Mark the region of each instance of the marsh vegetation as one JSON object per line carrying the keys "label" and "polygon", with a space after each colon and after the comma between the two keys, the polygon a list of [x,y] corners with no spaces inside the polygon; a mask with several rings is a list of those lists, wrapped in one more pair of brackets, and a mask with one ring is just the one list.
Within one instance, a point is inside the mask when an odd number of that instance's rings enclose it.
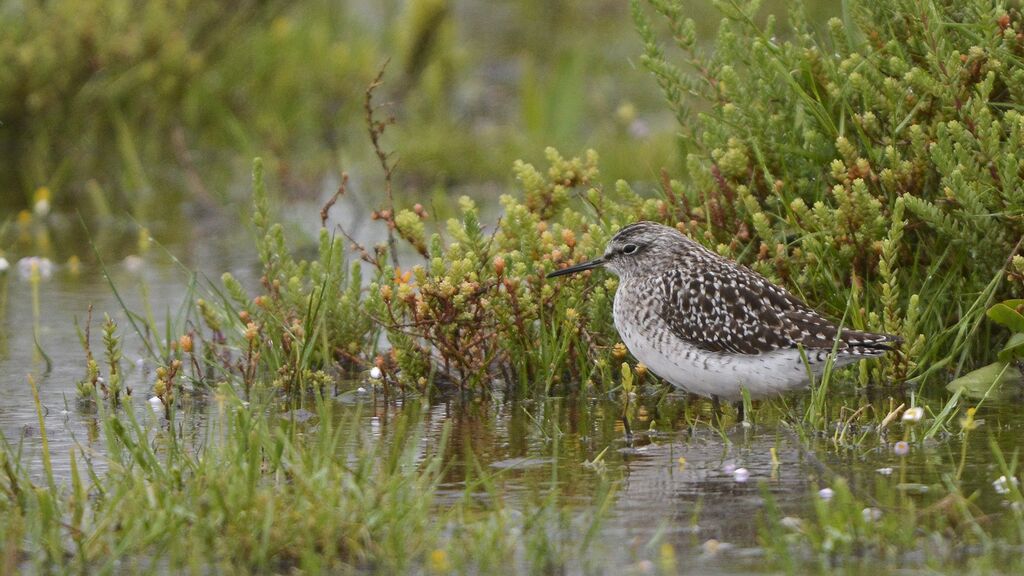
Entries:
{"label": "marsh vegetation", "polygon": [[[1024,500],[1019,485],[1021,360],[1024,356],[1024,15],[1015,7],[892,0],[806,8],[723,2],[698,22],[677,2],[512,2],[506,23],[475,3],[426,0],[400,4],[132,2],[0,3],[0,150],[4,150],[0,346],[0,572],[179,572],[648,573],[911,569],[1016,572],[1024,543]],[[905,344],[893,355],[824,374],[809,389],[713,419],[709,402],[670,390],[627,353],[611,323],[615,277],[598,273],[552,283],[545,274],[599,254],[617,229],[641,218],[666,223],[786,287],[846,327],[901,335]]]}

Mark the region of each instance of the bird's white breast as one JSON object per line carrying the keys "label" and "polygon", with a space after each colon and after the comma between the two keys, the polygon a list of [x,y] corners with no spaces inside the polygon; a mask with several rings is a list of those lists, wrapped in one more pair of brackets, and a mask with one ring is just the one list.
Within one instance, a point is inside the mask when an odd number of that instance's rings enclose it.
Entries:
{"label": "bird's white breast", "polygon": [[[620,285],[615,297],[613,313],[615,325],[623,341],[634,356],[656,374],[682,390],[704,396],[717,396],[724,400],[737,400],[742,397],[741,388],[747,389],[753,399],[770,396],[806,386],[809,374],[798,350],[783,349],[761,354],[738,354],[707,351],[677,337],[657,314],[637,314],[636,302],[626,306],[622,300],[624,291]],[[816,362],[819,369],[824,362]]]}

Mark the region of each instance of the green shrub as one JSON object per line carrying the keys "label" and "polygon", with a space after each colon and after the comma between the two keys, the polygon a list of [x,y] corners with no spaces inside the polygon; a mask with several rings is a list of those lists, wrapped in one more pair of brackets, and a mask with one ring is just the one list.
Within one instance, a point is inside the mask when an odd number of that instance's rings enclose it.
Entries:
{"label": "green shrub", "polygon": [[784,284],[815,306],[857,328],[903,334],[907,343],[900,353],[861,366],[860,375],[904,379],[955,366],[957,370],[986,356],[1004,336],[983,318],[990,301],[1020,288],[1022,257],[1012,258],[1021,237],[1024,196],[1017,167],[1024,118],[1011,108],[1016,64],[1018,14],[939,8],[897,30],[875,31],[869,23],[895,21],[895,14],[919,14],[914,6],[889,3],[853,8],[848,25],[832,20],[828,39],[815,35],[794,10],[791,40],[776,40],[774,18],[756,26],[750,7],[726,10],[713,55],[703,55],[677,5],[653,3],[667,19],[694,72],[686,74],[667,60],[640,5],[634,5],[637,24],[646,43],[644,61],[661,83],[681,125],[680,145],[687,151],[687,172],[674,181],[666,172],[658,189],[643,195],[624,182],[601,184],[596,153],[569,159],[549,148],[546,170],[518,161],[513,168],[523,195],[502,197],[503,216],[493,228],[481,223],[476,204],[463,198],[458,215],[438,230],[421,206],[392,205],[391,195],[378,213],[409,255],[401,270],[390,246],[356,247],[363,262],[348,264],[341,235],[322,229],[319,260],[302,263],[291,258],[280,226],[271,224],[261,177],[256,175],[256,225],[264,271],[261,293],[253,299],[228,277],[225,319],[242,318],[230,334],[246,335],[239,343],[284,386],[325,381],[317,372],[336,364],[344,369],[380,368],[386,385],[424,389],[432,382],[486,390],[498,380],[511,387],[586,386],[598,381],[613,382],[608,353],[618,341],[609,314],[617,279],[603,273],[550,283],[543,275],[559,266],[594,257],[618,227],[643,218],[673,224],[718,251]]}
{"label": "green shrub", "polygon": [[666,221],[682,221],[693,236],[788,287],[838,317],[851,301],[853,327],[901,333],[908,339],[910,360],[938,360],[956,352],[963,361],[988,354],[989,336],[976,333],[988,302],[1023,288],[1019,241],[1024,233],[1024,182],[1022,178],[1024,117],[1019,111],[1024,90],[1024,16],[986,2],[945,3],[896,0],[850,3],[842,18],[829,20],[826,35],[813,30],[797,4],[784,27],[773,17],[758,25],[758,2],[720,4],[723,18],[712,50],[702,50],[679,2],[651,0],[650,4],[668,25],[680,57],[670,56],[660,45],[647,11],[634,0],[634,18],[645,44],[643,62],[658,81],[680,125],[679,145],[685,151],[687,170]]}

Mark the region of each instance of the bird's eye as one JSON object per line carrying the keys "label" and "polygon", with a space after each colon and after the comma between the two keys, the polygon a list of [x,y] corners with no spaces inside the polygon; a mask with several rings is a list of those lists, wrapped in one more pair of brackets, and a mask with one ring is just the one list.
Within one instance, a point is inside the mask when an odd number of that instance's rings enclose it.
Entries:
{"label": "bird's eye", "polygon": [[628,255],[634,254],[638,250],[638,246],[634,244],[625,244],[622,249],[622,253]]}

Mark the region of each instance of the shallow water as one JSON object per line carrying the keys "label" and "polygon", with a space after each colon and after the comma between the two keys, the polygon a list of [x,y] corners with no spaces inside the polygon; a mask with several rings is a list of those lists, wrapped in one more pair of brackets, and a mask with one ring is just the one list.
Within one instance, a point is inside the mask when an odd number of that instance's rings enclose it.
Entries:
{"label": "shallow water", "polygon": [[[942,478],[959,464],[961,445],[954,437],[911,444],[909,454],[898,456],[893,445],[903,438],[902,426],[893,426],[888,436],[870,438],[859,446],[835,443],[834,437],[803,439],[787,424],[776,422],[752,426],[733,424],[722,434],[707,422],[689,428],[681,416],[684,408],[706,409],[706,405],[672,392],[649,413],[661,432],[636,434],[629,442],[622,428],[617,405],[605,397],[553,398],[542,401],[504,401],[466,406],[458,399],[425,408],[426,452],[438,446],[444,423],[452,425],[447,453],[447,475],[439,490],[440,505],[461,499],[467,488],[467,452],[486,473],[506,504],[528,509],[555,488],[565,509],[583,511],[593,508],[603,485],[612,484],[615,499],[601,525],[596,556],[643,574],[663,543],[672,544],[686,573],[744,573],[765,571],[764,550],[758,535],[767,496],[785,515],[797,519],[813,519],[815,500],[841,476],[856,496],[878,506],[877,514],[900,513],[877,501],[881,493],[903,493],[924,509],[948,493]],[[979,411],[982,427],[968,439],[962,489],[982,511],[999,513],[1007,505],[992,483],[1001,475],[988,443],[994,438],[1009,459],[1024,438],[1024,423],[1017,405],[1001,403]],[[361,405],[347,399],[345,408],[362,410],[367,431],[385,439],[387,424],[403,409],[401,405],[374,402],[366,392]],[[908,568],[927,568],[930,558],[924,551],[908,555],[900,563]],[[851,394],[843,400],[853,404],[857,399]],[[483,490],[478,496],[486,501],[490,496]]]}

